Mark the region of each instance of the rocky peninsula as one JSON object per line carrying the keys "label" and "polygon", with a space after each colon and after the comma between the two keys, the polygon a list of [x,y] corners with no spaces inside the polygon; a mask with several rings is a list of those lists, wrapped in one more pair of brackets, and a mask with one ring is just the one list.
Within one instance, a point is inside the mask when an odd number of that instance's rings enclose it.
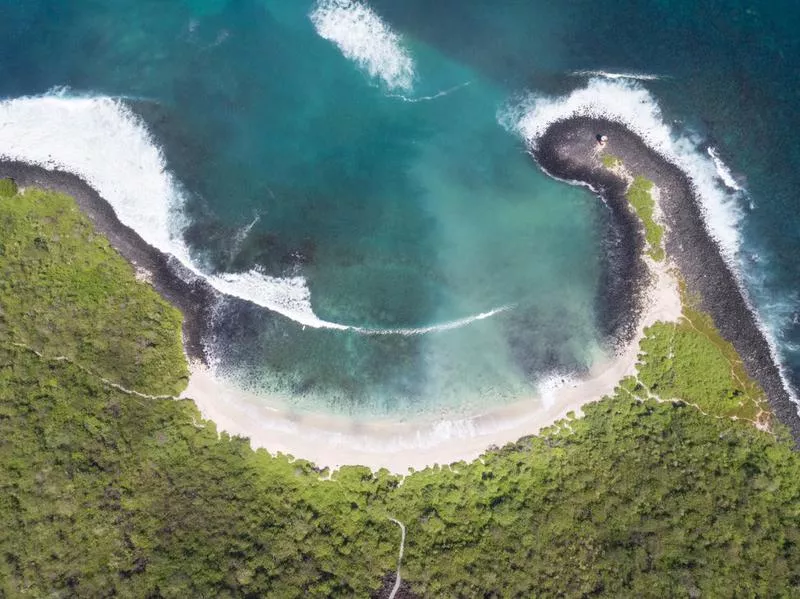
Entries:
{"label": "rocky peninsula", "polygon": [[[731,342],[743,361],[747,372],[765,390],[775,415],[790,429],[796,443],[800,438],[800,418],[764,331],[741,285],[706,226],[697,192],[684,172],[648,146],[641,138],[622,124],[606,119],[578,116],[553,123],[537,142],[532,154],[540,166],[553,177],[589,186],[600,195],[623,225],[629,226],[626,193],[630,180],[612,164],[618,160],[626,171],[652,181],[659,191],[657,206],[665,229],[665,252],[680,272],[688,296],[698,300],[700,308],[709,314],[723,337]],[[620,301],[626,301],[635,306],[638,268],[628,264],[629,283],[618,285]],[[631,249],[624,256],[636,255],[639,241],[630,240]],[[600,142],[597,136],[605,136],[608,141]]]}

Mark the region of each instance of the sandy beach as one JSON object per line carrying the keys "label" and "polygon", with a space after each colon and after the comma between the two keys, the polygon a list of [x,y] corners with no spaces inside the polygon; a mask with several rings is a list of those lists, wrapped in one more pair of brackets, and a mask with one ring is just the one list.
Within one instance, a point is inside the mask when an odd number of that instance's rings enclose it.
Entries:
{"label": "sandy beach", "polygon": [[[470,415],[445,413],[413,420],[375,420],[363,422],[333,415],[294,412],[280,399],[249,393],[226,381],[214,377],[208,366],[202,348],[202,339],[215,298],[202,280],[184,280],[174,263],[148,245],[132,230],[120,223],[111,208],[91,187],[74,175],[17,162],[4,162],[0,164],[0,176],[11,176],[23,185],[34,185],[62,191],[75,197],[79,206],[119,252],[133,264],[139,277],[148,282],[184,312],[184,339],[191,367],[190,383],[181,397],[193,399],[205,419],[212,420],[220,431],[249,438],[253,447],[311,461],[319,467],[333,469],[345,465],[363,465],[377,471],[382,468],[400,474],[434,465],[473,460],[492,447],[499,447],[533,434],[572,413],[580,414],[581,407],[611,393],[622,378],[635,372],[639,341],[645,327],[658,320],[674,320],[680,315],[680,301],[675,277],[664,266],[648,261],[649,278],[641,266],[620,269],[628,276],[610,286],[616,293],[605,300],[626,303],[626,322],[616,328],[616,338],[620,340],[614,355],[595,364],[583,379],[567,379],[541,397],[532,397]],[[639,287],[645,287],[642,305],[637,308]],[[632,322],[638,323],[632,336],[630,329]],[[633,239],[626,246],[635,247]]]}
{"label": "sandy beach", "polygon": [[[283,402],[240,390],[235,385],[215,378],[207,366],[199,362],[192,363],[190,382],[182,396],[194,400],[204,418],[215,422],[219,430],[249,438],[252,446],[308,460],[320,467],[333,469],[346,465],[363,465],[375,470],[384,468],[394,473],[403,474],[437,464],[446,465],[461,461],[472,461],[492,447],[499,447],[537,433],[573,412],[579,416],[583,406],[611,394],[622,378],[635,374],[639,344],[645,328],[658,321],[675,321],[680,317],[682,306],[674,267],[669,262],[659,263],[633,255],[636,264],[625,269],[626,278],[612,285],[612,292],[625,294],[616,300],[631,305],[625,312],[630,320],[616,329],[617,347],[613,355],[596,363],[581,379],[567,379],[541,396],[528,398],[468,416],[442,414],[408,421],[392,420],[360,422],[338,416],[295,412],[279,407]],[[608,185],[600,190],[618,223],[630,222],[632,214],[623,195],[627,176],[603,170],[592,137],[588,135],[584,152],[571,152],[572,157],[606,174]],[[641,251],[640,241],[628,238],[626,248]],[[656,190],[655,198],[660,203],[663,195]],[[628,233],[637,238],[635,228]],[[615,301],[610,295],[606,301]]]}
{"label": "sandy beach", "polygon": [[301,414],[267,406],[268,399],[238,389],[214,378],[207,367],[198,362],[192,363],[190,383],[182,396],[194,400],[204,418],[214,421],[220,431],[249,438],[254,448],[263,448],[274,454],[281,453],[311,461],[321,468],[334,468],[355,464],[402,474],[436,464],[445,465],[460,461],[473,461],[492,446],[501,446],[537,432],[573,412],[579,414],[582,407],[611,393],[621,378],[635,373],[639,343],[645,328],[657,321],[674,321],[681,315],[681,305],[676,278],[666,265],[649,262],[652,276],[635,339],[618,350],[617,355],[594,366],[583,380],[569,381],[545,397],[535,397],[486,411],[467,418],[448,419],[444,417],[408,422],[378,421],[359,423],[343,418],[318,414]]}

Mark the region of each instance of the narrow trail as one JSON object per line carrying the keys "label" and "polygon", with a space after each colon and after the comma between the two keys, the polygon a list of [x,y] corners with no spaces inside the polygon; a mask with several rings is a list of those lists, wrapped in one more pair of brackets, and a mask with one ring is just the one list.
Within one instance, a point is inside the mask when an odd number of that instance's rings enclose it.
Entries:
{"label": "narrow trail", "polygon": [[[767,413],[763,405],[754,398],[750,393],[746,393],[746,398],[753,404],[757,411],[756,415],[754,420],[744,419],[754,423],[755,426],[761,430],[767,430],[767,426],[764,422],[764,417]],[[742,389],[747,390],[748,386],[736,373],[734,362],[730,362],[731,377],[735,379]],[[686,320],[693,329],[700,334],[713,343],[713,340],[704,332],[699,329],[690,319],[686,318]],[[739,359],[739,365],[744,368],[743,362]]]}
{"label": "narrow trail", "polygon": [[395,583],[388,599],[394,599],[400,587],[402,581],[401,578],[401,566],[404,553],[404,548],[406,537],[406,528],[404,524],[395,518],[389,517],[389,520],[399,526],[401,530],[401,541],[398,558],[397,571]]}
{"label": "narrow trail", "polygon": [[104,377],[66,356],[58,356],[50,357],[24,343],[14,342],[7,343],[14,347],[20,348],[32,353],[44,361],[60,362],[69,363],[90,376],[97,379],[106,385],[126,394],[144,399],[157,400],[171,399],[176,400],[181,398],[171,395],[153,395],[126,388],[122,385]]}
{"label": "narrow trail", "polygon": [[704,416],[719,420],[742,421],[748,422],[758,429],[766,432],[776,438],[777,434],[764,426],[762,422],[741,417],[735,415],[729,416],[713,414],[706,411],[698,404],[679,398],[671,398],[665,399],[652,393],[646,385],[637,376],[633,377],[643,388],[647,395],[645,398],[636,395],[627,389],[619,388],[624,391],[633,399],[640,402],[646,401],[648,399],[653,400],[659,403],[679,403],[690,407],[696,410]]}

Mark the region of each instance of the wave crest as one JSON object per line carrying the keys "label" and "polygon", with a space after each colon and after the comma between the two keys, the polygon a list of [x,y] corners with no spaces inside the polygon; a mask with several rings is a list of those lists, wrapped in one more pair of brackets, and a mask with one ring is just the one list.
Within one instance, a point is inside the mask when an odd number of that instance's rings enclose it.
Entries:
{"label": "wave crest", "polygon": [[345,57],[353,61],[373,78],[381,79],[388,89],[412,90],[415,73],[414,60],[404,45],[400,36],[389,28],[373,10],[365,4],[354,0],[319,0],[309,16],[318,34],[323,38],[334,43]]}
{"label": "wave crest", "polygon": [[739,185],[729,167],[722,161],[716,148],[710,146],[707,148],[707,152],[714,164],[720,179],[726,186],[733,191],[742,191],[743,187]]}
{"label": "wave crest", "polygon": [[654,74],[627,72],[611,72],[600,70],[578,70],[571,73],[572,76],[581,77],[602,77],[614,80],[625,79],[647,81],[660,80],[664,78],[663,76]]}
{"label": "wave crest", "polygon": [[319,327],[334,326],[317,318],[311,308],[309,292],[302,278],[284,279],[269,277],[257,272],[216,276],[206,275],[192,259],[182,235],[187,224],[184,211],[186,196],[167,168],[163,153],[140,118],[120,99],[105,97],[69,96],[63,88],[45,96],[19,98],[0,102],[0,143],[3,158],[36,164],[48,169],[59,169],[79,176],[98,192],[111,206],[121,222],[136,231],[143,240],[160,251],[173,256],[195,274],[204,278],[219,292],[248,300],[307,326]]}

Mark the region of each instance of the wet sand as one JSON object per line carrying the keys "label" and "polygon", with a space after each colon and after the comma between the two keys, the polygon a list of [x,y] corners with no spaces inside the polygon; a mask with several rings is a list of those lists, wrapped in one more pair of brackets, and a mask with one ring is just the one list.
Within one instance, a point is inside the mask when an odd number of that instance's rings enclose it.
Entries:
{"label": "wet sand", "polygon": [[411,468],[417,470],[436,464],[445,465],[460,461],[472,461],[491,447],[499,447],[533,434],[563,418],[570,412],[580,413],[582,406],[608,396],[623,377],[635,374],[639,341],[643,335],[643,329],[657,321],[674,321],[680,316],[681,308],[677,282],[666,266],[654,266],[649,286],[644,292],[642,310],[632,338],[611,358],[593,366],[586,378],[568,382],[545,397],[531,398],[465,418],[451,419],[446,416],[408,422],[388,421],[360,422],[328,415],[291,412],[276,401],[271,406],[265,405],[265,398],[243,391],[214,378],[206,367],[198,363],[192,364],[190,383],[183,396],[194,400],[204,417],[215,422],[220,430],[250,438],[253,447],[262,447],[274,454],[281,453],[310,460],[320,467],[336,468],[348,464],[364,465],[374,470],[384,469],[403,475]]}

